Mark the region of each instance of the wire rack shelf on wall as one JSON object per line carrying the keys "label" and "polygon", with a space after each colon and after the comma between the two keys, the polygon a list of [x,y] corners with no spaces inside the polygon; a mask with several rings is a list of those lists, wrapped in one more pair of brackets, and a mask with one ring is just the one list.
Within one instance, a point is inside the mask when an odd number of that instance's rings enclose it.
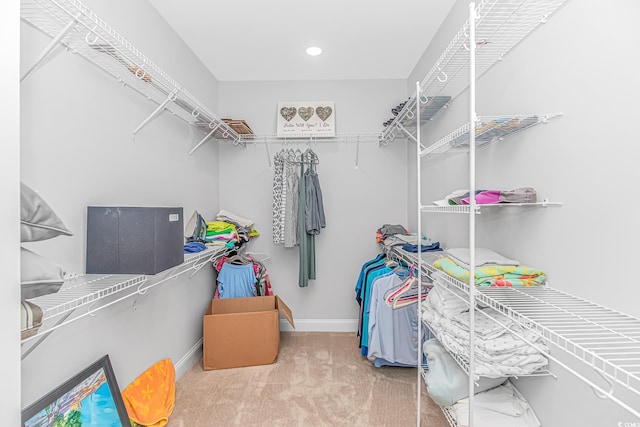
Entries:
{"label": "wire rack shelf on wall", "polygon": [[205,137],[191,152],[195,151],[209,137],[231,141],[234,145],[239,143],[239,135],[187,90],[78,0],[21,0],[21,19],[53,39],[22,77],[22,81],[59,45],[66,47],[70,52],[80,55],[112,76],[123,85],[132,89],[156,104],[156,109],[132,132],[134,136],[156,116],[164,111],[168,112],[204,133]]}
{"label": "wire rack shelf on wall", "polygon": [[[475,25],[476,52],[475,56],[476,76],[479,77],[504,58],[506,54],[553,14],[567,0],[483,0],[476,8],[477,19]],[[469,32],[470,24],[468,19],[454,37],[420,84],[421,98],[417,99],[415,94],[411,96],[402,109],[394,119],[382,132],[385,143],[394,139],[397,130],[406,128],[416,109],[416,104],[429,105],[432,99],[447,99],[443,106],[453,100],[469,87]],[[432,117],[425,117],[421,124],[429,121]]]}
{"label": "wire rack shelf on wall", "polygon": [[[86,274],[65,281],[58,292],[41,296],[28,300],[42,309],[42,324],[35,330],[22,329],[22,334],[29,333],[22,340],[23,344],[36,340],[22,354],[23,359],[48,336],[55,330],[88,315],[94,315],[98,311],[132,297],[144,295],[152,288],[189,272],[189,279],[202,268],[229,250],[225,247],[216,246],[197,253],[186,254],[183,263],[152,276],[141,274]],[[69,316],[75,313],[74,317]]]}

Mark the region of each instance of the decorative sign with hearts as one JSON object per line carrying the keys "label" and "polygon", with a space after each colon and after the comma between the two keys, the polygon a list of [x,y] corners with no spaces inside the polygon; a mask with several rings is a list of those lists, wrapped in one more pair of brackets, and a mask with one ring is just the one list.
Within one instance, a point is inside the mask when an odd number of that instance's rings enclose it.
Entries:
{"label": "decorative sign with hearts", "polygon": [[325,101],[321,102],[278,102],[277,131],[277,136],[286,137],[303,137],[324,136],[331,137],[335,136],[335,107],[333,101]]}

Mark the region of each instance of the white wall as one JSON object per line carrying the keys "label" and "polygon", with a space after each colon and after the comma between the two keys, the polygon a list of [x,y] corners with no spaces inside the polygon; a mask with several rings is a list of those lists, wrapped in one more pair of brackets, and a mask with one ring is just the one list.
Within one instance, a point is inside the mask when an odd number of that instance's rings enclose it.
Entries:
{"label": "white wall", "polygon": [[[58,48],[51,57],[24,80],[21,86],[21,180],[43,195],[75,235],[24,245],[65,267],[70,272],[83,273],[85,264],[86,210],[88,205],[151,206],[182,206],[187,219],[196,208],[206,216],[218,211],[218,151],[216,142],[207,143],[192,156],[187,153],[204,136],[193,132],[184,122],[166,113],[153,120],[131,140],[132,131],[157,107],[141,95],[120,85],[116,80],[82,58]],[[110,354],[121,389],[156,361],[170,357],[175,365],[202,337],[202,317],[212,293],[214,279],[212,269],[203,269],[192,279],[181,278],[161,285],[139,298],[132,298],[57,330],[24,359],[22,366],[22,405],[27,405],[106,353]],[[212,110],[217,111],[218,82],[146,1],[129,2],[123,0],[104,2],[94,0],[84,3],[107,23]],[[51,40],[31,27],[22,23],[21,64],[24,71]]]}
{"label": "white wall", "polygon": [[[298,249],[288,249],[273,244],[272,225],[272,187],[274,171],[269,165],[264,143],[251,144],[246,148],[224,146],[220,148],[220,207],[253,219],[261,236],[249,243],[249,251],[267,252],[272,256],[267,265],[273,288],[292,309],[298,329],[326,330],[337,329],[355,330],[357,326],[358,306],[355,300],[355,284],[362,264],[379,253],[374,231],[385,223],[406,223],[406,179],[405,168],[406,146],[398,144],[384,149],[369,141],[360,143],[359,168],[355,169],[356,143],[350,142],[319,142],[311,145],[321,161],[317,168],[323,194],[327,226],[316,239],[317,279],[304,288],[298,286]],[[278,101],[335,101],[336,129],[338,133],[379,132],[383,123],[391,114],[389,110],[405,98],[404,80],[366,81],[259,82],[220,82],[220,110],[222,116],[246,120],[256,134],[275,133]],[[271,157],[282,148],[281,143],[269,146]],[[306,149],[304,142],[299,148]]]}
{"label": "white wall", "polygon": [[3,283],[0,300],[0,340],[3,344],[2,357],[3,362],[0,369],[0,375],[8,392],[2,394],[3,423],[7,425],[18,425],[20,421],[20,354],[19,349],[20,337],[18,331],[20,327],[19,312],[19,282],[20,278],[19,259],[19,147],[19,50],[19,13],[19,1],[2,2],[0,17],[0,45],[4,64],[0,68],[0,87],[2,91],[4,103],[2,129],[2,154],[0,158],[0,198],[3,207],[0,211],[0,228],[3,237],[0,241],[0,257],[2,261]]}
{"label": "white wall", "polygon": [[[638,317],[640,309],[637,303],[640,292],[635,282],[633,269],[639,255],[635,244],[640,228],[631,207],[640,173],[635,164],[640,148],[634,141],[638,110],[634,103],[640,94],[640,84],[635,74],[637,44],[640,38],[634,18],[640,15],[640,5],[631,1],[620,1],[610,4],[589,0],[569,2],[477,82],[477,111],[479,115],[562,112],[563,116],[478,151],[477,188],[504,189],[533,186],[540,198],[563,202],[562,207],[531,210],[502,210],[477,217],[477,243],[544,270],[552,287]],[[619,422],[640,421],[610,401],[596,398],[590,389],[556,364],[551,364],[559,379],[541,378],[522,380],[518,384],[545,426],[577,425],[600,426],[617,426]],[[441,163],[422,166],[423,202],[440,199],[456,188],[468,188],[468,156],[462,155]],[[426,233],[452,247],[467,245],[467,218],[423,214]],[[433,143],[468,120],[468,92],[452,103],[437,122],[425,127],[425,143]],[[459,1],[439,34],[450,40],[467,18],[467,1]],[[424,58],[436,58],[445,45],[431,46]],[[434,62],[424,61],[423,77]],[[555,348],[551,354],[562,355]]]}

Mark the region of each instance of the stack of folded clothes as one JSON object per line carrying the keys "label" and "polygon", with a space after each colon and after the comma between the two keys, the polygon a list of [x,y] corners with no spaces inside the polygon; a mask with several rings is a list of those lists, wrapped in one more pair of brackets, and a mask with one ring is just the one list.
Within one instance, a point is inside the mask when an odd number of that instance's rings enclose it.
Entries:
{"label": "stack of folded clothes", "polygon": [[410,233],[401,225],[385,224],[376,231],[376,242],[382,244],[385,248],[398,247],[407,252],[417,253],[419,246],[421,252],[441,251],[440,244],[438,241],[432,241],[429,237],[423,236],[419,239],[416,233]]}
{"label": "stack of folded clothes", "polygon": [[[537,191],[531,187],[522,187],[510,190],[475,190],[475,198],[476,204],[482,205],[483,204],[530,203],[537,203]],[[438,206],[457,205],[470,205],[470,190],[458,189],[447,195],[443,199],[434,201],[433,204]]]}

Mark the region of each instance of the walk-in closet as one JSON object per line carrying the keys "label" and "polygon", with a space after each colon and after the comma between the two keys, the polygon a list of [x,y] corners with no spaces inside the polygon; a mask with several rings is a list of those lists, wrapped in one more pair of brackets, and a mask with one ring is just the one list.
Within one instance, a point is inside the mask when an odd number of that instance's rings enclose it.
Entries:
{"label": "walk-in closet", "polygon": [[1,299],[5,422],[6,426],[123,425],[183,427],[250,426],[543,426],[640,427],[640,294],[635,278],[640,230],[635,214],[640,148],[635,140],[640,81],[637,77],[640,5],[629,0],[458,0],[378,2],[329,0],[323,3],[185,1],[12,0],[2,7],[3,91],[6,100],[2,170],[3,263],[7,282]]}

